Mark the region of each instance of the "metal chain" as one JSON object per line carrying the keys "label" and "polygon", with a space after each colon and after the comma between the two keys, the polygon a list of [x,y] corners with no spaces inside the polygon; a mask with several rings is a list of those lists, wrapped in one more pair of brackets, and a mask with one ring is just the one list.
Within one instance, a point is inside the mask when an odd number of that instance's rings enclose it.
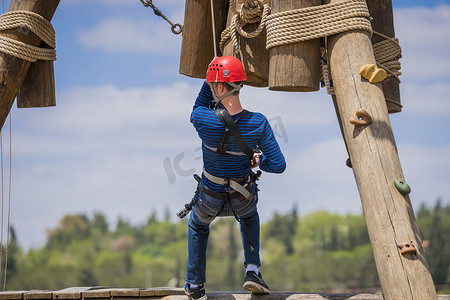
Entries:
{"label": "metal chain", "polygon": [[163,18],[165,20],[171,25],[171,31],[175,34],[179,34],[182,32],[183,28],[182,24],[176,23],[175,24],[168,19],[153,3],[152,0],[141,0],[142,4],[146,7],[149,7],[153,9],[155,15],[156,15]]}

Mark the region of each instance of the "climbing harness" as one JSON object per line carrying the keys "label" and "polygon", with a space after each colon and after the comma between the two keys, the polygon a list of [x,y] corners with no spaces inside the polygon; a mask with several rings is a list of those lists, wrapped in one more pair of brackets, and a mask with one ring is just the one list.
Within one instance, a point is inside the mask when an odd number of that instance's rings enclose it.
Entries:
{"label": "climbing harness", "polygon": [[175,34],[179,34],[182,32],[183,28],[183,26],[182,25],[178,23],[174,23],[169,19],[153,4],[153,0],[141,0],[142,4],[146,7],[149,7],[153,9],[155,15],[156,15],[162,18],[166,21],[171,25],[171,31]]}
{"label": "climbing harness", "polygon": [[239,183],[239,181],[246,181],[250,177],[246,176],[240,179],[242,180],[237,179],[233,180],[229,178],[223,178],[217,177],[203,170],[203,173],[208,180],[215,183],[232,189],[244,196],[246,200],[247,199],[250,200],[251,196],[252,196],[250,192]]}
{"label": "climbing harness", "polygon": [[236,125],[239,120],[249,112],[244,110],[239,118],[235,121],[223,105],[220,102],[215,108],[216,115],[219,119],[225,128],[225,130],[221,138],[217,147],[217,152],[221,154],[226,153],[228,146],[228,141],[230,133],[234,137],[240,149],[251,159],[253,159],[254,151],[250,149],[244,140]]}
{"label": "climbing harness", "polygon": [[199,189],[201,181],[201,177],[199,175],[195,174],[193,174],[194,179],[197,181],[197,186],[196,190],[195,195],[190,202],[184,205],[184,208],[179,211],[176,215],[181,219],[185,217],[192,209],[197,202],[199,198],[198,197],[199,193]]}

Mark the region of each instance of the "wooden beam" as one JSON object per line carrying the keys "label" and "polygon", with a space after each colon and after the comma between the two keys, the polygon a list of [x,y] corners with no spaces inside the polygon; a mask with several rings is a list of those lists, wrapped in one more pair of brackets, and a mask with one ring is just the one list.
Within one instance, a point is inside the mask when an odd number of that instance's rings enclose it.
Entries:
{"label": "wooden beam", "polygon": [[[401,194],[393,185],[396,179],[405,180],[400,163],[381,84],[372,84],[358,75],[360,67],[368,63],[375,63],[370,37],[367,32],[353,31],[328,37],[328,48],[330,67],[336,94],[336,102],[344,136],[350,157],[362,204],[385,300],[410,299],[436,299],[436,293],[422,245],[422,239],[417,226],[409,196]],[[361,126],[352,125],[349,120],[359,108],[369,112],[373,120],[372,124]],[[396,245],[411,241],[417,249],[417,254],[402,254]],[[342,0],[328,0],[327,3]]]}
{"label": "wooden beam", "polygon": [[[362,293],[296,293],[274,292],[269,295],[262,295],[256,296],[246,292],[241,292],[237,293],[207,293],[208,299],[212,299],[248,300],[254,299],[269,300],[320,300],[340,300],[344,299],[353,300],[383,300],[383,296],[377,292],[376,294]],[[94,300],[113,300],[112,294],[116,289],[98,289],[98,287],[88,288],[90,287],[80,287],[78,288],[70,288],[58,291],[48,292],[50,291],[12,291],[0,292],[0,300],[7,300],[34,299],[47,299],[47,293],[53,293],[53,299],[77,299],[81,300],[85,299]],[[139,289],[141,295],[137,297],[135,292],[131,291],[132,296],[128,299],[135,300],[143,299],[152,300],[188,300],[182,288],[154,288],[145,290]],[[450,300],[450,295],[439,295],[438,300]],[[125,289],[120,289],[123,293],[128,294]],[[27,298],[29,294],[37,297]],[[156,290],[156,293],[151,293],[150,290]]]}
{"label": "wooden beam", "polygon": [[[10,110],[21,85],[27,73],[31,63],[4,53],[0,53],[0,128],[2,127]],[[58,0],[12,0],[8,11],[17,11],[22,10],[35,12],[50,21],[52,18],[60,1]],[[20,31],[13,29],[0,32],[0,36],[5,36],[35,46],[39,46],[41,42],[41,39],[31,32],[25,35]]]}
{"label": "wooden beam", "polygon": [[[279,91],[290,91],[307,92],[319,90],[320,72],[320,39],[317,39],[308,41],[274,47],[269,50],[269,89]],[[282,12],[284,11],[312,6],[321,5],[322,0],[271,0],[271,9],[272,13]]]}
{"label": "wooden beam", "polygon": [[26,76],[19,90],[17,97],[17,107],[20,108],[47,107],[56,106],[55,84],[54,67],[53,61],[39,60],[38,61],[31,63]]}
{"label": "wooden beam", "polygon": [[[392,0],[366,0],[371,17],[373,18],[371,22],[373,30],[394,39],[395,35],[393,15]],[[383,89],[389,113],[401,112],[402,108],[400,97],[399,81],[394,77],[388,77],[382,83]],[[372,39],[372,44],[380,42],[385,39],[377,34],[373,34]]]}
{"label": "wooden beam", "polygon": [[[224,48],[223,55],[230,56],[234,56],[241,60],[247,75],[246,85],[257,87],[267,87],[268,83],[269,69],[269,53],[266,47],[266,31],[265,29],[256,37],[249,39],[243,37],[237,34],[238,43],[241,51],[236,56],[231,38],[225,43]],[[243,30],[247,32],[254,32],[261,23],[257,22],[258,23],[248,24],[244,26]],[[229,8],[227,23],[227,27],[231,24],[233,13],[230,6]],[[262,2],[269,4],[269,0],[265,0]]]}
{"label": "wooden beam", "polygon": [[[182,41],[179,72],[181,74],[196,78],[206,78],[207,67],[214,57],[214,49],[211,8],[211,0],[186,0],[185,7],[184,25],[182,35]],[[225,0],[213,0],[214,7],[215,31],[217,52],[220,52],[219,46],[220,36],[226,25],[228,6],[229,1]]]}

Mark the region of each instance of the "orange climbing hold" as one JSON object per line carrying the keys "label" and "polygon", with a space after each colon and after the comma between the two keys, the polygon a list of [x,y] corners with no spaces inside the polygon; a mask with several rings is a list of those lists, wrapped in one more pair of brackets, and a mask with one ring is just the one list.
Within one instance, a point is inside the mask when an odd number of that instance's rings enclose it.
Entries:
{"label": "orange climbing hold", "polygon": [[354,114],[355,116],[350,118],[349,121],[350,123],[355,125],[357,126],[361,126],[368,125],[372,123],[372,118],[368,112],[363,109],[358,109]]}

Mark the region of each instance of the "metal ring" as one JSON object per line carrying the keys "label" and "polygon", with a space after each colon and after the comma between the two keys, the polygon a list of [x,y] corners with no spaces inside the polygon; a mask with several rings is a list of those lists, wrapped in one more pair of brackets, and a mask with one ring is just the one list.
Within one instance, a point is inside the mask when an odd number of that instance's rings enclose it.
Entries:
{"label": "metal ring", "polygon": [[174,23],[171,27],[171,31],[175,34],[180,34],[182,32],[183,28],[183,26],[181,24],[177,23],[175,25]]}

